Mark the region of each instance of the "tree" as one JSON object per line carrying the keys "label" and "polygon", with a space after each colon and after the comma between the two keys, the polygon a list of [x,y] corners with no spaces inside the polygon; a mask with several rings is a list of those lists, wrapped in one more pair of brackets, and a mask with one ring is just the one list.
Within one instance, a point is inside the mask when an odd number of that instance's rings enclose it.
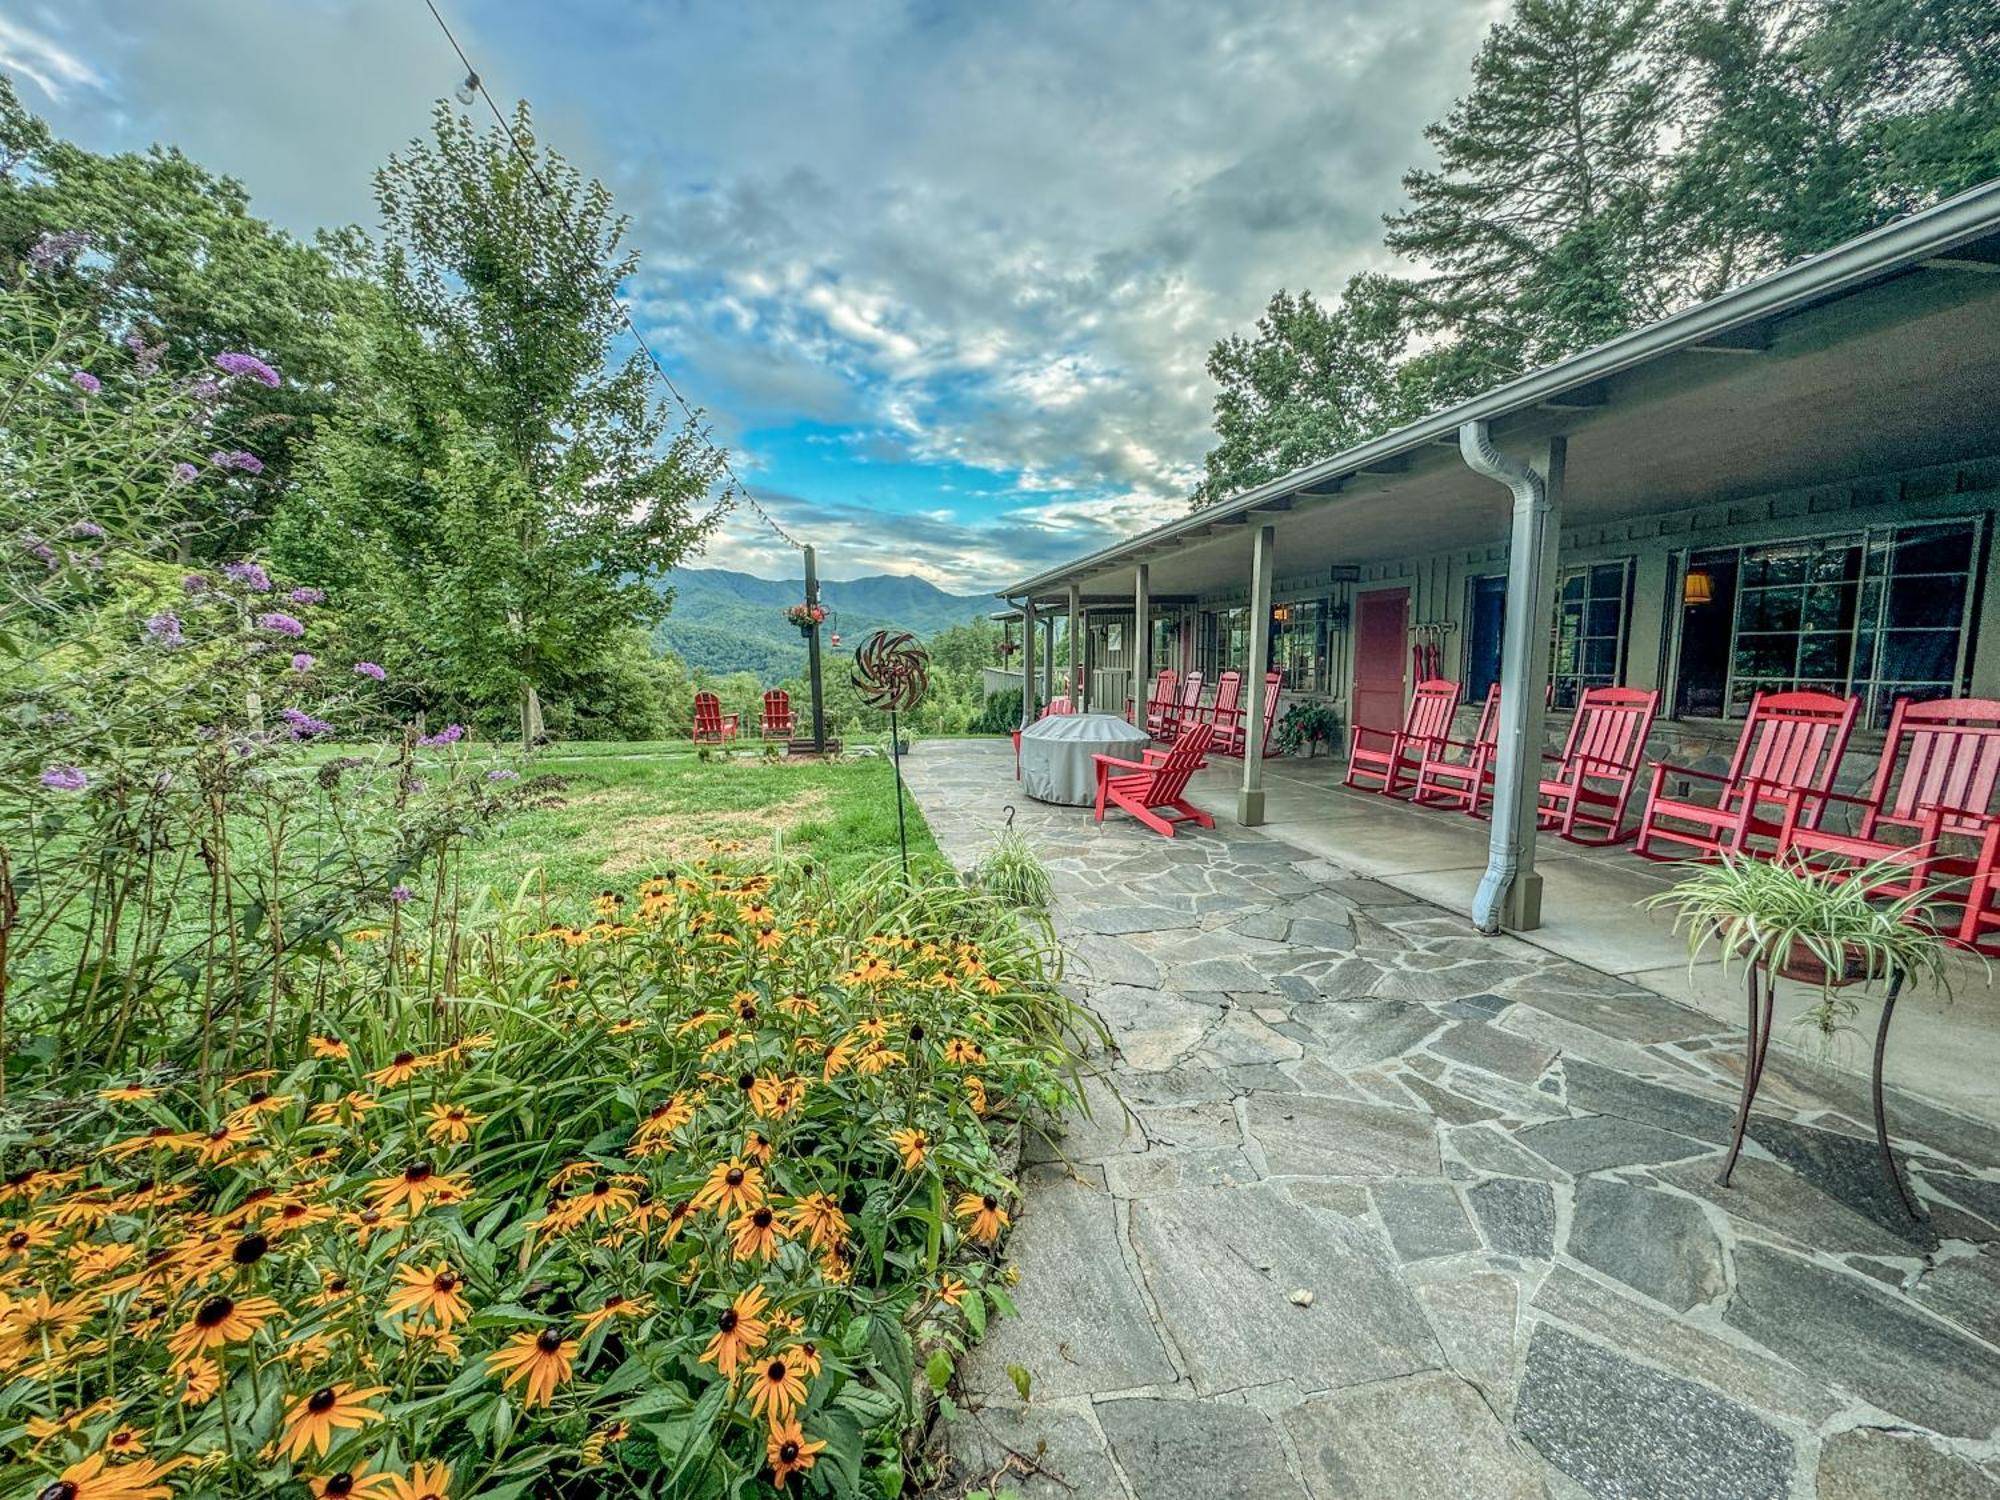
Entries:
{"label": "tree", "polygon": [[275,388],[250,379],[224,382],[210,431],[220,447],[254,452],[263,466],[255,484],[242,479],[231,488],[238,503],[203,532],[199,556],[230,557],[252,549],[318,417],[328,412],[356,376],[351,319],[378,294],[353,258],[353,235],[322,236],[319,246],[304,244],[250,214],[247,192],[233,179],[215,176],[173,148],[102,156],[56,138],[19,101],[10,82],[0,78],[0,262],[40,264],[26,285],[60,311],[88,315],[109,340],[127,341],[146,365],[177,375],[216,374],[211,360],[222,352],[253,353],[282,375]]}
{"label": "tree", "polygon": [[1426,135],[1439,152],[1439,168],[1413,170],[1402,179],[1412,206],[1387,218],[1387,245],[1430,268],[1408,288],[1409,301],[1429,330],[1487,347],[1490,363],[1524,368],[1558,358],[1657,314],[1661,308],[1656,209],[1662,182],[1663,92],[1653,43],[1659,0],[1520,0],[1510,21],[1495,26],[1474,61],[1471,88]]}
{"label": "tree", "polygon": [[329,425],[314,450],[310,482],[283,520],[279,550],[327,570],[387,655],[396,653],[481,711],[517,703],[528,734],[544,695],[587,677],[621,630],[653,621],[668,603],[651,585],[705,534],[692,508],[718,478],[721,455],[691,423],[674,427],[642,353],[627,347],[617,287],[637,267],[607,190],[535,142],[525,104],[506,130],[477,131],[467,118],[440,104],[432,137],[391,158],[376,179],[386,241],[376,261],[386,290],[385,313],[370,330],[370,392]]}

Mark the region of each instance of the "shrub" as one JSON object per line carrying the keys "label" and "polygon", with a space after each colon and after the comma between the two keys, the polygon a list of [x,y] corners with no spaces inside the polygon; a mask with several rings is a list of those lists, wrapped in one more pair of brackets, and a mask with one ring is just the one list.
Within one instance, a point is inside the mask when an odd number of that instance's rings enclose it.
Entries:
{"label": "shrub", "polygon": [[1022,691],[1017,687],[993,695],[985,699],[978,713],[969,726],[973,732],[991,734],[1008,733],[1019,726],[1022,707]]}

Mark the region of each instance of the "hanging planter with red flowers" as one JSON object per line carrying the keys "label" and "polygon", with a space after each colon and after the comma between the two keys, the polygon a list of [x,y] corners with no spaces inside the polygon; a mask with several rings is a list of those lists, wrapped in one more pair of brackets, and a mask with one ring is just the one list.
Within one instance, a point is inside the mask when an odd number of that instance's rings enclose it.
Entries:
{"label": "hanging planter with red flowers", "polygon": [[802,635],[808,635],[826,619],[827,612],[821,605],[801,603],[787,607],[784,612],[785,618],[799,629]]}

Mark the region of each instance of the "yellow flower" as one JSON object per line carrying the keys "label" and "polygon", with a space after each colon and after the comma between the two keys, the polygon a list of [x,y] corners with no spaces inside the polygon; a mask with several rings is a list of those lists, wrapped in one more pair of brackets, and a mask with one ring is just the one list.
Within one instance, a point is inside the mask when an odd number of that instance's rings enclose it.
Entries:
{"label": "yellow flower", "polygon": [[806,1400],[807,1388],[800,1370],[783,1352],[756,1366],[747,1381],[753,1415],[763,1415],[774,1427],[788,1420]]}
{"label": "yellow flower", "polygon": [[929,1144],[926,1132],[913,1128],[902,1128],[891,1133],[890,1140],[900,1154],[903,1167],[910,1171],[918,1170],[925,1161]]}
{"label": "yellow flower", "polygon": [[53,1244],[58,1232],[55,1226],[49,1223],[27,1223],[12,1226],[0,1234],[0,1268],[11,1268],[17,1265],[25,1265],[32,1253]]}
{"label": "yellow flower", "polygon": [[968,1290],[967,1283],[960,1279],[946,1274],[940,1281],[939,1290],[939,1298],[946,1304],[953,1307],[959,1307]]}
{"label": "yellow flower", "polygon": [[825,1193],[813,1193],[799,1200],[793,1207],[793,1230],[806,1234],[813,1249],[818,1250],[844,1240],[849,1225],[836,1199]]}
{"label": "yellow flower", "polygon": [[414,1464],[408,1476],[392,1476],[388,1500],[447,1500],[453,1475],[447,1464],[419,1462]]}
{"label": "yellow flower", "polygon": [[108,1455],[101,1451],[65,1468],[56,1481],[39,1494],[62,1500],[165,1500],[171,1491],[159,1480],[179,1464],[177,1460],[163,1464],[143,1459],[110,1468]]}
{"label": "yellow flower", "polygon": [[766,1457],[772,1471],[774,1487],[784,1490],[791,1476],[815,1467],[817,1453],[827,1446],[823,1440],[807,1440],[798,1421],[772,1424],[768,1436]]}
{"label": "yellow flower", "polygon": [[725,1216],[739,1210],[752,1208],[764,1201],[763,1170],[738,1159],[731,1159],[716,1166],[691,1203],[697,1212],[714,1206]]}
{"label": "yellow flower", "polygon": [[513,1335],[502,1348],[488,1356],[489,1373],[505,1372],[502,1382],[503,1389],[525,1381],[524,1404],[530,1408],[548,1404],[556,1388],[571,1378],[577,1345],[575,1340],[565,1338],[559,1329],[551,1327],[538,1332],[526,1331]]}
{"label": "yellow flower", "polygon": [[308,1481],[314,1500],[394,1500],[397,1477],[386,1473],[368,1473],[365,1464],[362,1472],[344,1471],[323,1478],[313,1477]]}
{"label": "yellow flower", "polygon": [[102,1101],[116,1103],[132,1103],[150,1100],[156,1096],[157,1090],[142,1085],[126,1084],[99,1090],[97,1096]]}
{"label": "yellow flower", "polygon": [[732,1252],[736,1260],[768,1259],[774,1256],[783,1227],[775,1212],[767,1203],[739,1216],[732,1225]]}
{"label": "yellow flower", "polygon": [[767,1325],[762,1315],[767,1305],[766,1294],[754,1285],[738,1295],[717,1315],[716,1332],[699,1357],[699,1363],[714,1363],[721,1376],[732,1376],[743,1359],[761,1346],[767,1334]]}
{"label": "yellow flower", "polygon": [[286,1411],[279,1446],[280,1453],[295,1460],[311,1447],[323,1456],[331,1449],[336,1431],[358,1430],[369,1423],[382,1421],[382,1414],[366,1403],[388,1388],[381,1386],[360,1389],[344,1384],[325,1386],[292,1402]]}
{"label": "yellow flower", "polygon": [[389,1296],[383,1307],[391,1315],[414,1314],[419,1318],[429,1318],[447,1331],[454,1323],[468,1319],[471,1311],[463,1296],[464,1281],[447,1262],[441,1260],[430,1266],[407,1265],[398,1267],[395,1274],[401,1286]]}
{"label": "yellow flower", "polygon": [[587,1338],[601,1325],[615,1318],[640,1318],[650,1314],[654,1305],[651,1299],[643,1296],[628,1298],[614,1292],[596,1309],[583,1315],[580,1330],[581,1337]]}
{"label": "yellow flower", "polygon": [[217,1362],[210,1358],[200,1358],[185,1366],[183,1387],[179,1399],[182,1404],[190,1406],[203,1406],[218,1393],[221,1385],[221,1371]]}
{"label": "yellow flower", "polygon": [[247,1341],[272,1319],[283,1315],[283,1309],[269,1297],[252,1296],[239,1300],[218,1294],[204,1301],[189,1322],[171,1336],[169,1346],[177,1364],[187,1365],[231,1343]]}
{"label": "yellow flower", "polygon": [[431,1060],[406,1050],[396,1053],[388,1064],[365,1075],[369,1081],[380,1087],[391,1087],[398,1086],[408,1081],[430,1065]]}
{"label": "yellow flower", "polygon": [[470,1178],[466,1173],[438,1174],[428,1161],[418,1160],[408,1164],[400,1174],[372,1180],[369,1184],[371,1206],[385,1212],[405,1203],[412,1215],[421,1213],[428,1202],[452,1203],[461,1201],[470,1194]]}
{"label": "yellow flower", "polygon": [[1011,1220],[995,1195],[967,1192],[957,1200],[954,1211],[957,1216],[969,1220],[967,1231],[971,1238],[982,1243],[992,1243]]}
{"label": "yellow flower", "polygon": [[350,1056],[350,1049],[346,1041],[335,1038],[316,1035],[309,1038],[308,1045],[312,1056],[319,1059],[344,1060]]}
{"label": "yellow flower", "polygon": [[436,1144],[460,1144],[470,1139],[472,1129],[484,1121],[484,1116],[471,1112],[462,1105],[439,1103],[431,1106],[429,1112],[431,1122],[426,1131],[427,1139]]}

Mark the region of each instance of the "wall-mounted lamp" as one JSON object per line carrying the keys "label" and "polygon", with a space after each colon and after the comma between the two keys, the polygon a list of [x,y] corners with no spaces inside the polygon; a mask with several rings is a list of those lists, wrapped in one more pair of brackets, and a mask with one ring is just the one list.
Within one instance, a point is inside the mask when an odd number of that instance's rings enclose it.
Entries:
{"label": "wall-mounted lamp", "polygon": [[1292,617],[1292,607],[1288,604],[1281,604],[1273,607],[1271,614],[1272,620],[1277,623],[1288,623]]}
{"label": "wall-mounted lamp", "polygon": [[1707,605],[1713,602],[1714,593],[1712,576],[1704,568],[1693,568],[1685,574],[1683,589],[1683,601],[1685,608]]}

